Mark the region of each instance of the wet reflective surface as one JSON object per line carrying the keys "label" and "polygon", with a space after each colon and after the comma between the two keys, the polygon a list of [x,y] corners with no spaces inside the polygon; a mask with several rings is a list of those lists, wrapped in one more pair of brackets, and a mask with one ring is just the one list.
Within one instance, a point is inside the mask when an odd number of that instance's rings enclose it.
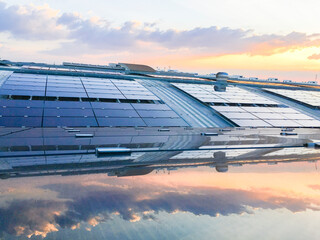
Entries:
{"label": "wet reflective surface", "polygon": [[[66,129],[15,129],[1,128],[1,145],[0,168],[1,175],[0,186],[0,233],[3,239],[258,239],[319,239],[318,223],[320,219],[320,175],[318,170],[319,148],[309,147],[320,140],[320,131],[316,129],[234,129],[230,130],[175,128],[166,129],[150,128],[114,128],[98,129],[88,128]],[[96,148],[113,149],[128,149],[126,154],[120,151],[101,155],[96,154]],[[74,136],[80,133],[94,135],[84,138]],[[279,135],[283,132],[292,132],[298,135]]]}

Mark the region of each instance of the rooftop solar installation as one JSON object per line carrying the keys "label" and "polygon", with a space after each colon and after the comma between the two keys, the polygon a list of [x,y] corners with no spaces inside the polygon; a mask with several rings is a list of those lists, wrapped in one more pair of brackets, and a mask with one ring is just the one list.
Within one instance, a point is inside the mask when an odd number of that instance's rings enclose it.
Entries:
{"label": "rooftop solar installation", "polygon": [[101,126],[105,127],[112,126],[189,126],[186,122],[156,96],[138,82],[123,79],[119,80],[103,78],[97,78],[65,76],[30,74],[13,73],[4,81],[0,89],[0,93],[2,96],[0,100],[0,126],[5,126],[16,127],[20,126],[29,127],[44,127],[73,126],[92,127]]}
{"label": "rooftop solar installation", "polygon": [[267,90],[269,92],[275,93],[284,97],[289,98],[292,100],[301,102],[314,107],[320,107],[320,92],[318,91],[313,91],[297,90],[277,89],[264,89]]}
{"label": "rooftop solar installation", "polygon": [[214,102],[225,103],[236,103],[259,104],[279,104],[276,102],[241,88],[232,86],[228,87],[226,92],[216,92],[213,85],[201,84],[193,84],[175,83],[171,84],[175,86],[196,98],[203,102],[208,103]]}
{"label": "rooftop solar installation", "polygon": [[[307,125],[313,127],[320,127],[320,121],[300,112],[259,95],[241,88],[235,87],[227,87],[226,92],[215,92],[212,85],[193,84],[173,83],[173,85],[201,101],[205,103],[210,103],[212,108],[239,126],[270,127],[303,127]],[[225,106],[221,106],[221,104],[225,104]],[[228,106],[233,105],[239,105],[237,106]],[[251,106],[245,106],[249,104]]]}

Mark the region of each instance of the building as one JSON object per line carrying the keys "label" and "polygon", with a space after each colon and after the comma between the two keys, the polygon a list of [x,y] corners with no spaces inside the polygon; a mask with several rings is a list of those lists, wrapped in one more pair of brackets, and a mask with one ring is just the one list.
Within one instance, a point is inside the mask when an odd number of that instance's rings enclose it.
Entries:
{"label": "building", "polygon": [[65,63],[61,66],[31,63],[16,63],[5,60],[6,66],[1,66],[0,81],[0,126],[9,127],[153,127],[167,127],[171,126],[182,127],[288,127],[320,127],[320,115],[318,109],[320,105],[319,85],[311,84],[249,80],[240,80],[226,76],[225,84],[221,89],[221,81],[216,77],[208,77],[195,75],[158,72],[152,68],[144,65],[121,63],[109,66],[69,63]]}

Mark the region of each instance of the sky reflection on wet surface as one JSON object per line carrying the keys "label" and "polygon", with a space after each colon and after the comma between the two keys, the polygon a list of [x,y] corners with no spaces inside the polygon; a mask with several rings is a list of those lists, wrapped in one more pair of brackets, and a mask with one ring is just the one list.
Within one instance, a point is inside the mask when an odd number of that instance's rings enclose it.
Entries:
{"label": "sky reflection on wet surface", "polygon": [[[96,162],[73,165],[63,175],[58,171],[71,165],[70,159],[60,156],[66,162],[50,164],[39,165],[38,159],[31,165],[18,164],[9,154],[17,154],[12,150],[2,152],[7,158],[1,158],[2,176],[0,187],[0,232],[2,239],[207,239],[211,238],[226,239],[318,239],[320,234],[317,227],[320,217],[320,176],[318,168],[319,149],[313,148],[304,148],[300,147],[268,149],[217,150],[202,151],[205,147],[221,146],[216,143],[229,140],[227,147],[246,146],[250,140],[263,145],[281,143],[297,145],[318,137],[307,129],[303,135],[301,130],[298,137],[288,142],[284,138],[274,137],[279,135],[279,128],[273,137],[262,135],[256,140],[256,135],[249,131],[248,136],[239,137],[228,132],[220,135],[218,141],[213,141],[216,137],[211,137],[205,141],[201,138],[199,151],[155,152],[128,156],[115,163],[113,157],[101,158],[98,166]],[[37,168],[42,174],[32,175]],[[4,162],[12,164],[13,168],[9,168]],[[103,172],[97,172],[98,168],[103,168]],[[216,168],[224,163],[223,168]]]}
{"label": "sky reflection on wet surface", "polygon": [[0,214],[1,218],[1,232],[4,239],[24,238],[69,239],[100,239],[109,237],[113,239],[161,239],[166,238],[183,239],[205,239],[213,237],[243,239],[266,238],[279,239],[287,238],[298,239],[306,237],[315,240],[318,233],[315,225],[320,217],[320,187],[319,182],[320,176],[315,163],[291,163],[288,170],[286,170],[288,164],[244,166],[231,168],[228,173],[218,173],[208,167],[200,167],[196,169],[184,169],[172,172],[155,172],[148,175],[118,178],[99,174],[80,176],[52,176],[29,178],[27,182],[22,179],[5,180],[1,186]]}

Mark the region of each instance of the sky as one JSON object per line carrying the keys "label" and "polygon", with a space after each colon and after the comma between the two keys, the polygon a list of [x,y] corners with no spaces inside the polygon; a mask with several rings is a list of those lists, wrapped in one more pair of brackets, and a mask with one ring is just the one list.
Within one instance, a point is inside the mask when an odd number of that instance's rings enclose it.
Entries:
{"label": "sky", "polygon": [[146,64],[156,68],[205,73],[224,71],[233,74],[262,78],[277,77],[281,80],[288,79],[296,81],[310,81],[317,80],[320,67],[320,30],[318,26],[320,19],[320,2],[315,0],[271,0],[267,1],[255,0],[227,0],[223,1],[211,0],[168,0],[156,1],[138,0],[134,1],[124,0],[113,1],[105,0],[78,1],[71,0],[0,0],[0,58],[15,61],[33,61],[59,64],[65,61],[98,64],[107,64],[113,62],[126,62]]}
{"label": "sky", "polygon": [[7,235],[22,237],[18,239],[42,239],[46,236],[50,239],[79,239],[79,235],[86,239],[240,239],[319,239],[318,223],[320,219],[320,197],[319,173],[314,163],[302,162],[298,163],[284,163],[276,165],[261,164],[230,168],[228,173],[218,173],[209,167],[182,169],[170,173],[159,171],[146,175],[130,177],[110,177],[105,174],[93,174],[74,176],[53,176],[31,177],[24,181],[14,178],[5,180],[6,184],[0,185],[0,236],[6,239]]}

